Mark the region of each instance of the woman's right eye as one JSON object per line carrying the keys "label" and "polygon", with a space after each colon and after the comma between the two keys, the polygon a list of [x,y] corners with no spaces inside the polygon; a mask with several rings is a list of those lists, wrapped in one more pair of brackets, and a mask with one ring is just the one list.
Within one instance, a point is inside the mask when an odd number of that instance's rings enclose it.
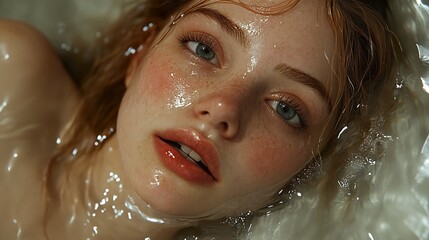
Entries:
{"label": "woman's right eye", "polygon": [[185,43],[188,48],[196,55],[213,64],[218,65],[218,62],[216,54],[212,48],[206,44],[196,41],[189,41]]}

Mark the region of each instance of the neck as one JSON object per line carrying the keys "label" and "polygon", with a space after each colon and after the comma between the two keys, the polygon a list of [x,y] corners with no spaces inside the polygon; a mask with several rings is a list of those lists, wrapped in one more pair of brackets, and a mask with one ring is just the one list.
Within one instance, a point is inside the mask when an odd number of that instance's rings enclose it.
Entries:
{"label": "neck", "polygon": [[[53,239],[66,239],[70,236],[74,239],[142,239],[146,237],[153,239],[172,239],[176,231],[184,226],[177,223],[168,223],[146,216],[151,212],[149,208],[132,189],[128,181],[125,171],[119,157],[115,136],[113,136],[98,151],[90,155],[78,157],[72,161],[65,161],[56,163],[52,170],[53,174],[51,179],[54,183],[53,186],[55,194],[49,199],[46,224],[47,235]],[[81,238],[75,235],[80,232]]]}

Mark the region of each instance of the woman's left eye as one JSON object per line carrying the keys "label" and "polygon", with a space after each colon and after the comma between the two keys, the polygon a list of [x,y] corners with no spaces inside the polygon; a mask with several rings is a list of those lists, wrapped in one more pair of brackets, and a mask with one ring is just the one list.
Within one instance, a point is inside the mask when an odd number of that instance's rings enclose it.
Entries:
{"label": "woman's left eye", "polygon": [[212,48],[208,45],[201,42],[195,41],[187,41],[185,44],[193,53],[205,60],[213,64],[218,65],[218,60],[216,54]]}
{"label": "woman's left eye", "polygon": [[221,52],[219,43],[214,37],[208,34],[201,32],[188,32],[183,34],[179,39],[182,46],[184,46],[187,50],[192,52],[192,54],[201,59],[217,66],[220,64],[219,57],[217,53]]}
{"label": "woman's left eye", "polygon": [[276,101],[270,101],[271,106],[286,122],[295,127],[304,127],[304,124],[296,108],[285,102],[274,100]]}

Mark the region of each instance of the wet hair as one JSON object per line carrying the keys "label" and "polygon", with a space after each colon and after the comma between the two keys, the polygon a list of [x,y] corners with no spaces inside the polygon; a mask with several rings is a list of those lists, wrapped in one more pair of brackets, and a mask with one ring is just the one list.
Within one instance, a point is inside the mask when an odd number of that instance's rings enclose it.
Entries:
{"label": "wet hair", "polygon": [[385,23],[386,13],[384,12],[387,7],[381,8],[383,1],[365,1],[349,0],[345,1],[337,0],[327,0],[328,17],[331,23],[335,38],[335,44],[332,62],[333,69],[328,86],[333,87],[339,92],[334,102],[334,108],[339,115],[335,125],[341,127],[353,118],[359,117],[368,118],[368,113],[375,107],[371,107],[368,100],[373,96],[379,94],[381,90],[387,87],[392,87],[392,76],[394,69],[398,47],[397,43],[393,34]]}
{"label": "wet hair", "polygon": [[[333,104],[335,110],[331,115],[332,131],[324,135],[330,141],[320,154],[324,158],[319,161],[320,172],[323,172],[323,176],[317,187],[322,192],[321,201],[327,204],[331,203],[331,197],[336,195],[339,189],[339,181],[344,176],[345,168],[352,161],[359,162],[357,155],[362,155],[369,159],[378,159],[385,153],[384,145],[377,141],[369,142],[375,139],[374,135],[389,131],[390,122],[397,106],[397,102],[395,97],[396,71],[396,65],[400,51],[400,45],[394,34],[390,31],[386,22],[388,15],[387,1],[378,0],[327,0],[328,17],[331,23],[335,38],[335,44],[332,62],[333,69],[328,86],[335,87],[339,92]],[[349,179],[350,188],[344,189],[350,197],[354,197],[355,191],[353,187],[355,179]],[[363,185],[361,189],[367,189]]]}
{"label": "wet hair", "polygon": [[[326,16],[330,22],[335,36],[335,51],[331,60],[332,69],[328,84],[328,93],[339,92],[332,100],[332,110],[323,135],[323,139],[331,139],[327,145],[320,149],[320,156],[330,155],[333,159],[323,160],[325,171],[332,177],[322,182],[327,188],[333,185],[340,169],[344,167],[348,149],[354,148],[361,143],[366,132],[371,128],[371,114],[385,114],[390,113],[393,97],[383,92],[392,92],[392,81],[397,49],[393,35],[389,30],[385,22],[385,1],[357,0],[325,0],[326,8]],[[89,75],[80,86],[82,99],[68,132],[55,157],[62,158],[70,156],[72,151],[77,148],[81,154],[94,152],[97,148],[97,135],[110,134],[115,127],[120,103],[125,92],[125,78],[134,53],[139,52],[144,53],[154,38],[162,29],[179,15],[191,1],[187,0],[145,0],[147,1],[130,4],[128,9],[112,28],[107,43],[101,43],[100,52]],[[240,0],[219,0],[216,2],[226,2],[238,4],[259,14],[281,14],[294,7],[300,0],[285,1],[269,8],[245,4]],[[346,124],[354,135],[340,141],[335,137]],[[383,101],[371,99],[385,95]],[[209,2],[202,0],[202,4]]]}

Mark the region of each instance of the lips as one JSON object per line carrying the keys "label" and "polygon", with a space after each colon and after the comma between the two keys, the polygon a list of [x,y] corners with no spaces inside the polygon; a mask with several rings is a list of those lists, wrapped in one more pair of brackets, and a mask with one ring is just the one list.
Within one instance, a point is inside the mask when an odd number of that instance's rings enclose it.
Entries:
{"label": "lips", "polygon": [[160,157],[161,162],[169,169],[182,178],[189,181],[202,184],[213,183],[219,180],[219,168],[220,160],[214,144],[194,130],[180,129],[170,130],[156,134],[154,137],[154,145]]}

